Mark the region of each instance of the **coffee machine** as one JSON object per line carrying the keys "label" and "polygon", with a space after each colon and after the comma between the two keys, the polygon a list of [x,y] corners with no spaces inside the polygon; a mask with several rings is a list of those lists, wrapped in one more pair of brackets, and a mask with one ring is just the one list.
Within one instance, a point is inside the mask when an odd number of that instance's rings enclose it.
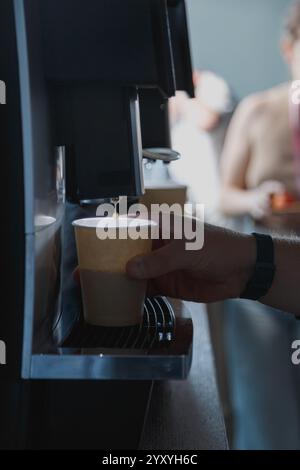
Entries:
{"label": "coffee machine", "polygon": [[142,148],[170,147],[166,100],[181,88],[193,95],[191,66],[184,0],[2,0],[0,8],[0,51],[0,78],[6,85],[6,104],[0,107],[5,121],[1,131],[1,153],[4,157],[5,231],[5,264],[8,304],[0,318],[0,339],[6,343],[6,364],[0,368],[1,387],[0,394],[0,447],[5,449],[76,448],[137,448],[146,416],[153,380],[186,379],[191,364],[193,331],[191,319],[182,306],[162,297],[146,299],[142,325],[135,327],[110,329],[86,325],[82,320],[80,292],[72,277],[72,272],[77,263],[72,221],[76,217],[94,215],[99,202],[125,195],[134,199],[143,194]]}

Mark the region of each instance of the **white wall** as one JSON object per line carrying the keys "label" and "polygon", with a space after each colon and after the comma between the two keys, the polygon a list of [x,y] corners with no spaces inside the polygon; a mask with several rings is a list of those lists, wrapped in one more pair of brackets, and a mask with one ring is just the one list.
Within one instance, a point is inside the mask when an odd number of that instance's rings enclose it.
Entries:
{"label": "white wall", "polygon": [[189,16],[191,44],[194,67],[212,70],[224,77],[230,83],[238,97],[242,97],[252,92],[264,89],[288,79],[287,69],[280,56],[279,47],[282,19],[290,0],[186,0]]}

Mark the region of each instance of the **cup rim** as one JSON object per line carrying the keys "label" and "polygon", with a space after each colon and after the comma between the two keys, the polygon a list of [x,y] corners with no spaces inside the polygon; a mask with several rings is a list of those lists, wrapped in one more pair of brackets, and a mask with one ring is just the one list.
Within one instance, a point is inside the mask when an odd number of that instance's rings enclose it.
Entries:
{"label": "cup rim", "polygon": [[[123,216],[122,215],[117,218],[113,217],[88,217],[84,218],[76,219],[72,221],[72,225],[75,227],[90,229],[99,229],[103,228],[107,227],[113,229],[127,229],[131,227],[138,227],[145,228],[154,227],[158,224],[154,221],[149,219],[145,219]],[[122,225],[114,224],[111,225],[103,224],[103,227],[98,222],[111,221],[117,221],[131,220],[131,224]],[[133,222],[136,221],[136,224]],[[90,222],[90,225],[87,223]]]}

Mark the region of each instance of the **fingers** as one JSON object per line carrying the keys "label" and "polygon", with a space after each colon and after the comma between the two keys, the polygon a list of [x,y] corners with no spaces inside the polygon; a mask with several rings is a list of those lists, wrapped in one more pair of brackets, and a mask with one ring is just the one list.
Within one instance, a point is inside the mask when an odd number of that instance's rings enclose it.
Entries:
{"label": "fingers", "polygon": [[127,263],[126,269],[127,273],[131,278],[138,279],[152,279],[163,275],[184,267],[184,247],[183,249],[180,243],[172,242],[159,249],[153,251],[149,254],[135,257]]}

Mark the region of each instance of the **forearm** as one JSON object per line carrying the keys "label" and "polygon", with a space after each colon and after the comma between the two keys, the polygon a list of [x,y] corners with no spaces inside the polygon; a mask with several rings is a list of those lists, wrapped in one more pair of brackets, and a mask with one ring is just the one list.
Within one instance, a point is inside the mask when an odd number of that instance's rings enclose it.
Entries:
{"label": "forearm", "polygon": [[248,214],[249,210],[249,195],[247,190],[245,190],[230,186],[226,186],[221,189],[220,196],[220,208],[223,213],[227,216],[239,216]]}

